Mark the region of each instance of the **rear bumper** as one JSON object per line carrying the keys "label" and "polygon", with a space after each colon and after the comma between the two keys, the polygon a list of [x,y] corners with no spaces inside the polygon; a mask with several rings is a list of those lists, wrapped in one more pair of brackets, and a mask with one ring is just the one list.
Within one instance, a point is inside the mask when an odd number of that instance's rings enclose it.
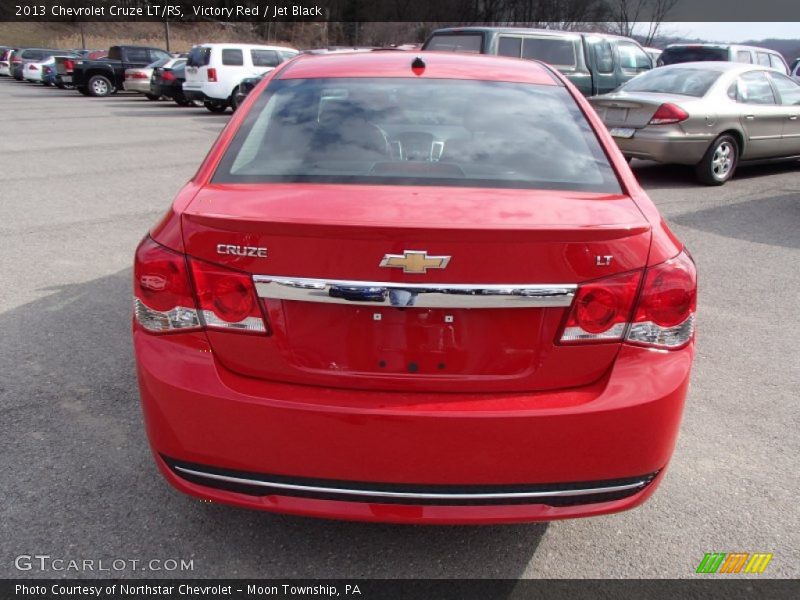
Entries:
{"label": "rear bumper", "polygon": [[183,92],[187,99],[195,101],[205,101],[221,103],[227,102],[231,94],[231,90],[229,89],[220,82],[183,82]]}
{"label": "rear bumper", "polygon": [[603,514],[628,509],[644,502],[658,486],[675,444],[691,367],[693,346],[669,353],[624,346],[612,371],[599,383],[575,390],[529,394],[405,394],[331,389],[261,381],[235,375],[216,362],[202,333],[154,336],[135,330],[134,339],[141,396],[148,436],[160,470],[173,486],[196,497],[245,507],[320,517],[415,523],[486,523],[560,519]]}
{"label": "rear bumper", "polygon": [[126,91],[136,92],[144,94],[148,94],[151,93],[151,89],[150,80],[148,79],[146,80],[125,80],[123,84],[123,89]]}
{"label": "rear bumper", "polygon": [[615,142],[626,157],[657,161],[664,163],[694,165],[700,162],[715,137],[714,133],[690,135],[675,127],[663,126],[656,126],[637,130],[633,138],[615,138]]}

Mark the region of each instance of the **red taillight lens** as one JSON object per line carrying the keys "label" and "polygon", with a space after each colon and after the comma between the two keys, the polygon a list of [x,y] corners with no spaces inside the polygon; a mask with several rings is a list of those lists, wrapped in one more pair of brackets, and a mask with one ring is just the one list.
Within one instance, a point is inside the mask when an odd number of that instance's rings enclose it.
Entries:
{"label": "red taillight lens", "polygon": [[593,342],[607,340],[621,340],[625,333],[633,308],[636,295],[642,275],[642,271],[634,271],[582,284],[578,287],[569,317],[561,337],[562,342],[569,343]]}
{"label": "red taillight lens", "polygon": [[685,251],[672,259],[647,269],[644,283],[632,324],[627,335],[628,341],[668,348],[680,347],[687,343],[693,335],[697,295],[697,281],[695,264]]}
{"label": "red taillight lens", "polygon": [[64,61],[64,65],[66,70],[73,70],[74,68],[74,61],[68,59]]}
{"label": "red taillight lens", "polygon": [[174,74],[170,71],[167,70],[162,73],[161,76],[164,81],[174,81],[176,78]]}
{"label": "red taillight lens", "polygon": [[32,71],[37,71],[39,70],[37,66],[34,64],[30,64],[28,68]]}
{"label": "red taillight lens", "polygon": [[197,260],[191,259],[190,264],[202,320],[207,327],[212,328],[233,329],[257,333],[270,333],[263,315],[251,275]]}
{"label": "red taillight lens", "polygon": [[45,67],[44,68],[44,73],[49,74],[53,71],[52,70],[51,67],[47,66]]}
{"label": "red taillight lens", "polygon": [[208,68],[207,71],[207,80],[210,82],[217,82],[217,76],[216,69],[214,68]]}
{"label": "red taillight lens", "polygon": [[136,319],[145,329],[156,332],[165,332],[177,330],[200,329],[200,323],[192,291],[185,256],[163,247],[148,237],[142,241],[136,252],[134,270],[134,310]]}
{"label": "red taillight lens", "polygon": [[696,270],[693,262],[686,252],[682,252],[675,258],[645,270],[642,285],[642,271],[630,272],[582,284],[578,288],[569,316],[561,337],[561,342],[568,344],[626,340],[633,343],[664,348],[679,348],[689,342],[694,333],[697,287]]}
{"label": "red taillight lens", "polygon": [[689,118],[689,114],[681,108],[671,103],[663,103],[656,111],[649,122],[650,125],[673,124],[681,122]]}

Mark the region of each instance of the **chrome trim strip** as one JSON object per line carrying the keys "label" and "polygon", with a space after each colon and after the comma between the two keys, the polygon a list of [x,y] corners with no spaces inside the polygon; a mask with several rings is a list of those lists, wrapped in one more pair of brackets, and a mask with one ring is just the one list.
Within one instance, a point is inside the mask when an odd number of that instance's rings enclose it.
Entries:
{"label": "chrome trim strip", "polygon": [[431,493],[397,492],[322,487],[272,482],[230,476],[204,472],[174,465],[175,470],[191,475],[237,484],[251,485],[260,487],[291,490],[295,491],[368,497],[397,498],[440,500],[479,500],[533,498],[564,497],[610,493],[634,489],[646,486],[650,479],[643,479],[634,483],[621,485],[594,488],[531,492],[487,493]]}
{"label": "chrome trim strip", "polygon": [[300,278],[277,276],[255,275],[253,279],[259,296],[267,299],[376,306],[415,307],[420,308],[507,308],[566,307],[570,305],[577,288],[577,284],[469,284],[377,282]]}

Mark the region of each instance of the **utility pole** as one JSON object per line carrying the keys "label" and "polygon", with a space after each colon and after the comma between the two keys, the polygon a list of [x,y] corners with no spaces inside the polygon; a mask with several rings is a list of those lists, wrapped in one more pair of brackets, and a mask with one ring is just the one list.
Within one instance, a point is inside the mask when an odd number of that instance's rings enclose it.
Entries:
{"label": "utility pole", "polygon": [[169,52],[171,51],[170,46],[170,29],[169,22],[166,18],[164,22],[165,33],[166,47],[166,51]]}

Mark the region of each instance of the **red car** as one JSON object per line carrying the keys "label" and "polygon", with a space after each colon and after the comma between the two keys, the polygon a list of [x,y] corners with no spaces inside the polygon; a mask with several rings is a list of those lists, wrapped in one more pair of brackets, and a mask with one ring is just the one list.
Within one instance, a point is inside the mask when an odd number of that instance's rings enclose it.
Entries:
{"label": "red car", "polygon": [[414,523],[498,523],[580,517],[631,509],[648,499],[663,477],[677,437],[694,353],[696,273],[692,259],[660,217],[591,107],[558,72],[541,63],[496,57],[427,53],[374,52],[297,58],[274,69],[247,98],[165,216],[141,243],[135,256],[133,337],[147,433],[159,468],[173,486],[198,498],[252,508],[319,517]]}

